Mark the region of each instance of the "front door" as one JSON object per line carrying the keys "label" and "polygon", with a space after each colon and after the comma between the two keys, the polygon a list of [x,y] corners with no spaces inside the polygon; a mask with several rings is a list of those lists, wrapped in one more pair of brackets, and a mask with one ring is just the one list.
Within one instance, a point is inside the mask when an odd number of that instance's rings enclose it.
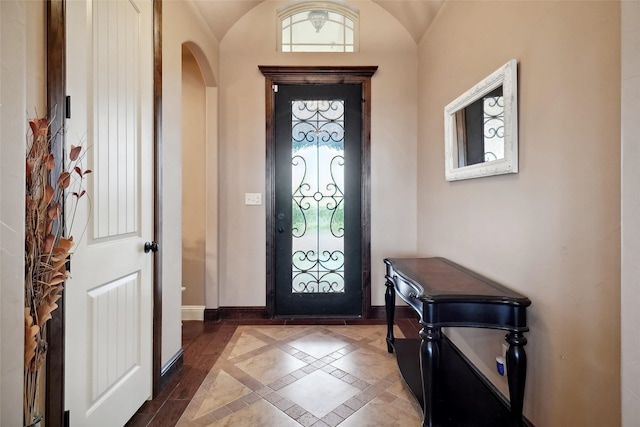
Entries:
{"label": "front door", "polygon": [[362,84],[278,84],[275,96],[275,283],[275,314],[279,316],[358,316],[362,314],[362,229],[361,225],[362,115]]}
{"label": "front door", "polygon": [[144,243],[153,237],[153,121],[153,59],[152,0],[129,0],[107,1],[74,0],[66,2],[67,55],[66,60],[68,94],[71,98],[71,117],[66,123],[66,145],[82,145],[86,148],[85,167],[92,170],[85,183],[88,197],[82,198],[69,234],[77,241],[71,263],[71,277],[66,286],[66,311],[65,400],[72,426],[123,426],[152,393],[152,254],[144,253]]}

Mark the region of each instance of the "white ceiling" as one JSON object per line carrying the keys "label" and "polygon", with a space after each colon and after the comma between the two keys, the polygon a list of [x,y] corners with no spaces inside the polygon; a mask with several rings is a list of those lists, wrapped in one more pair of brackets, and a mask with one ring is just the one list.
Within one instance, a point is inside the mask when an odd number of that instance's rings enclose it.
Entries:
{"label": "white ceiling", "polygon": [[[407,30],[414,40],[418,43],[446,0],[370,0],[383,8],[398,20]],[[246,13],[265,0],[192,0],[198,10],[218,40],[222,40],[229,29]]]}

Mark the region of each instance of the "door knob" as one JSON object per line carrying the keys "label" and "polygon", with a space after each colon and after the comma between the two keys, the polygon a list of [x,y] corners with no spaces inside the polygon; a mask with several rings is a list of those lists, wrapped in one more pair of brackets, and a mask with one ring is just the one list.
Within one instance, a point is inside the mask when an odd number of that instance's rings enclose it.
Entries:
{"label": "door knob", "polygon": [[147,253],[151,252],[155,253],[159,250],[157,242],[153,241],[151,242],[145,242],[144,247],[144,252]]}
{"label": "door knob", "polygon": [[284,232],[284,228],[283,227],[279,227],[278,230],[279,233],[283,233]]}

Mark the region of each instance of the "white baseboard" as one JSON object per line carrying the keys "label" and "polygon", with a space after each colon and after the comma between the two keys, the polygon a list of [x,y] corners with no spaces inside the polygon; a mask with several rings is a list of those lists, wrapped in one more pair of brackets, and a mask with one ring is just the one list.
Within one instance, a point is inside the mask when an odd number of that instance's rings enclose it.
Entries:
{"label": "white baseboard", "polygon": [[181,312],[183,321],[188,320],[193,320],[204,321],[204,314],[205,306],[200,306],[191,305],[187,306],[182,306]]}

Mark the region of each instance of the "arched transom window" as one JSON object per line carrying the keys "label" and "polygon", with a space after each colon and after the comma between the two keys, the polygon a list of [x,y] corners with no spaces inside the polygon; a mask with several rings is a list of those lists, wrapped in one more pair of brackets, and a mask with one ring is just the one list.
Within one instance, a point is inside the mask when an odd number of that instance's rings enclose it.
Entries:
{"label": "arched transom window", "polygon": [[338,4],[333,3],[305,2],[287,8],[278,14],[279,29],[279,49],[284,52],[356,52],[358,48],[358,16],[356,12]]}

